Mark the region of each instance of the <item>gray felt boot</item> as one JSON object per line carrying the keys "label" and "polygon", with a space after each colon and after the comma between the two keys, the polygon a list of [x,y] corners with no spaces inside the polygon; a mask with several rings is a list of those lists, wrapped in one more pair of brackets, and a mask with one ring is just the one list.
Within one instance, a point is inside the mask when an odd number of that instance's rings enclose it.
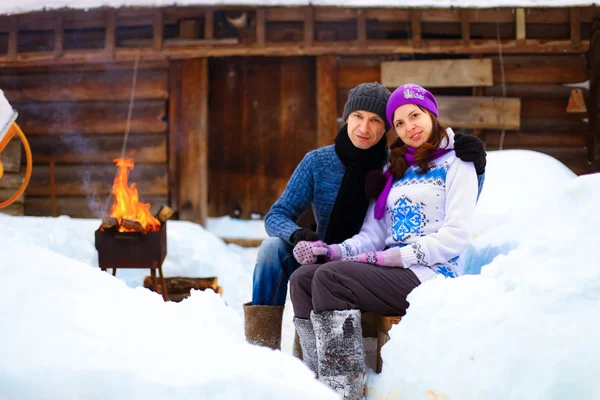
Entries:
{"label": "gray felt boot", "polygon": [[315,332],[314,333],[313,325],[310,319],[303,319],[294,317],[293,321],[297,331],[302,352],[303,361],[310,370],[314,372],[315,376],[318,376],[317,363],[317,356]]}
{"label": "gray felt boot", "polygon": [[318,379],[343,396],[343,400],[356,400],[364,398],[365,372],[364,352],[361,325],[361,310],[335,310],[337,311],[311,312],[311,320],[315,331],[318,360]]}

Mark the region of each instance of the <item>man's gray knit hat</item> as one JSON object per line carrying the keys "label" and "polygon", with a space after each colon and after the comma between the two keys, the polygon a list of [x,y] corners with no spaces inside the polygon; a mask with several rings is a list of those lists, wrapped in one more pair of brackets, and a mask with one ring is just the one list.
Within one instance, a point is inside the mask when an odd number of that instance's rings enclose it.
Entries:
{"label": "man's gray knit hat", "polygon": [[351,113],[358,110],[368,111],[379,115],[382,120],[385,124],[386,131],[390,129],[386,116],[386,105],[391,94],[388,89],[376,82],[373,83],[363,83],[350,90],[347,101],[344,107],[343,114],[343,119],[345,122],[350,114]]}

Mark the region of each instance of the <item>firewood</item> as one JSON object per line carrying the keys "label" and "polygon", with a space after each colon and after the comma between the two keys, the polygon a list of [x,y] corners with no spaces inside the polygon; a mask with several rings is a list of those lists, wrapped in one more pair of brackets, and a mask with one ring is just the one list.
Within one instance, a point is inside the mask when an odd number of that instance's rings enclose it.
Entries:
{"label": "firewood", "polygon": [[[218,279],[217,277],[200,278],[176,277],[165,278],[165,279],[169,295],[174,294],[189,293],[193,289],[199,290],[212,289],[213,291],[218,292],[219,285],[217,285]],[[144,280],[144,287],[149,289],[155,291],[151,277],[147,276]]]}
{"label": "firewood", "polygon": [[104,231],[115,230],[118,228],[118,222],[117,218],[111,217],[103,217],[101,227]]}
{"label": "firewood", "polygon": [[155,217],[161,224],[163,224],[169,219],[173,216],[174,212],[170,207],[166,205],[162,205]]}
{"label": "firewood", "polygon": [[124,219],[122,219],[121,224],[122,227],[126,229],[132,230],[145,234],[147,233],[146,229],[142,226],[140,222],[132,220]]}

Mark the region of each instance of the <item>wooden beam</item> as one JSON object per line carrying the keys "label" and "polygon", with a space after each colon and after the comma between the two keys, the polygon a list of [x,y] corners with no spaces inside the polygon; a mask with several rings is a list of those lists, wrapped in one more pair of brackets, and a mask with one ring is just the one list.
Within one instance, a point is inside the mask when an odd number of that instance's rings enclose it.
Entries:
{"label": "wooden beam", "polygon": [[366,10],[357,10],[357,40],[360,46],[366,45],[367,37],[367,19]]}
{"label": "wooden beam", "polygon": [[11,17],[9,21],[9,31],[8,42],[7,59],[11,61],[16,60],[18,51],[18,21],[17,17]]}
{"label": "wooden beam", "polygon": [[[321,42],[308,48],[302,43],[294,42],[286,42],[268,43],[263,47],[250,46],[245,44],[222,46],[195,45],[167,47],[157,54],[149,47],[116,48],[114,61],[118,63],[133,62],[139,54],[142,62],[163,61],[167,59],[189,59],[202,57],[249,56],[300,56],[304,55],[315,56],[330,54],[345,55],[387,55],[413,53],[418,54],[484,54],[497,52],[498,44],[497,40],[472,39],[467,47],[462,40],[424,40],[419,48],[411,39],[407,40],[368,40],[366,47],[358,46],[356,41]],[[102,64],[107,62],[103,50],[66,50],[61,58],[55,59],[53,52],[40,52],[20,53],[11,61],[7,55],[0,55],[0,67],[21,67],[53,65]],[[582,46],[575,48],[570,40],[546,40],[529,39],[522,43],[512,40],[503,40],[502,45],[504,54],[523,53],[564,54],[583,54],[589,45],[589,40],[582,40]]]}
{"label": "wooden beam", "polygon": [[154,13],[153,26],[153,31],[152,46],[155,52],[159,52],[163,49],[164,31],[164,15],[162,10],[158,10]]}
{"label": "wooden beam", "polygon": [[570,24],[570,35],[571,41],[575,47],[579,47],[581,44],[581,16],[579,8],[569,8]]}
{"label": "wooden beam", "polygon": [[521,42],[525,41],[526,37],[526,21],[525,12],[524,8],[517,8],[515,12],[515,22],[516,36],[516,40]]}
{"label": "wooden beam", "polygon": [[335,55],[326,55],[317,57],[317,108],[318,112],[317,121],[317,147],[321,147],[327,145],[332,144],[337,131],[337,60]]}
{"label": "wooden beam", "polygon": [[206,12],[205,14],[204,27],[204,39],[206,40],[210,40],[214,38],[214,17],[213,10],[209,8]]}
{"label": "wooden beam", "polygon": [[189,19],[185,20],[181,20],[179,24],[179,38],[184,39],[198,39],[198,22],[193,19]]}
{"label": "wooden beam", "polygon": [[114,59],[115,52],[116,46],[116,10],[112,9],[108,9],[106,12],[105,42],[104,53],[105,57],[111,60]]}
{"label": "wooden beam", "polygon": [[181,144],[179,170],[179,218],[205,225],[208,212],[208,124],[208,62],[207,58],[196,59],[183,61],[181,67],[181,83],[180,122]]}
{"label": "wooden beam", "polygon": [[469,14],[467,10],[461,10],[460,12],[461,30],[461,38],[465,45],[469,45],[468,44],[471,38],[470,35],[470,29]]}
{"label": "wooden beam", "polygon": [[55,58],[61,57],[64,50],[64,19],[63,15],[59,15],[56,20],[56,24],[54,36],[54,52]]}
{"label": "wooden beam", "polygon": [[265,8],[260,8],[256,10],[256,45],[259,47],[264,47],[266,43],[266,27]]}
{"label": "wooden beam", "polygon": [[181,81],[182,61],[171,61],[169,68],[169,110],[168,159],[169,181],[169,204],[171,208],[177,211],[179,210],[179,192],[180,188],[179,177],[179,156],[181,149],[180,115],[182,82]]}
{"label": "wooden beam", "polygon": [[315,13],[313,7],[308,7],[305,9],[304,22],[304,44],[307,48],[312,47],[314,42],[315,20]]}
{"label": "wooden beam", "polygon": [[481,86],[493,86],[493,76],[492,61],[489,57],[485,59],[443,60],[411,61],[390,61],[381,63],[381,82],[384,86],[391,87],[397,87],[407,82],[412,82],[425,87],[458,87]]}
{"label": "wooden beam", "polygon": [[501,98],[481,97],[459,96],[436,96],[438,102],[440,119],[441,123],[447,126],[454,128],[489,129],[497,129],[518,130],[520,127],[520,99],[516,98]]}

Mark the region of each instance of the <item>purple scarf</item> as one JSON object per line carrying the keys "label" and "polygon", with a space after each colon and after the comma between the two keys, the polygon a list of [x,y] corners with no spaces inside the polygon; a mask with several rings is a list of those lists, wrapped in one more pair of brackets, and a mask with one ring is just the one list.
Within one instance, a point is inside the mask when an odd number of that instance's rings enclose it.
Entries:
{"label": "purple scarf", "polygon": [[[385,187],[379,196],[376,203],[374,211],[374,215],[377,220],[381,220],[385,212],[386,207],[387,199],[391,190],[392,185],[393,181],[393,175],[388,169],[384,174],[386,181]],[[415,153],[418,148],[407,146],[407,151],[404,157],[407,163],[408,167],[414,166],[416,164],[414,158]],[[443,149],[437,148],[433,153],[431,160],[434,160],[444,155],[454,149]]]}

